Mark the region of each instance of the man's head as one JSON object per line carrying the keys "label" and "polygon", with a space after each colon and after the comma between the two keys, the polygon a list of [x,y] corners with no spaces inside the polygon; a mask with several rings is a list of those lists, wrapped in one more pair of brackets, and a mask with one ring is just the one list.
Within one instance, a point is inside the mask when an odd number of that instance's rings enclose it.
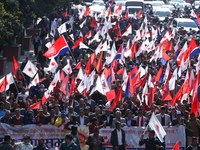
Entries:
{"label": "man's head", "polygon": [[28,135],[24,135],[23,140],[24,143],[29,143],[30,139],[30,135],[26,134]]}
{"label": "man's head", "polygon": [[179,111],[176,112],[177,115],[177,119],[180,119],[181,117],[181,112]]}
{"label": "man's head", "polygon": [[119,130],[121,129],[121,124],[118,120],[115,124],[116,125],[116,129]]}
{"label": "man's head", "polygon": [[52,116],[56,115],[55,114],[55,110],[53,109],[51,109],[50,114]]}
{"label": "man's head", "polygon": [[195,119],[195,115],[196,114],[192,113],[190,115],[191,120],[194,120]]}
{"label": "man's head", "polygon": [[138,116],[141,116],[139,117],[143,116],[143,111],[144,110],[140,109],[138,111]]}
{"label": "man's head", "polygon": [[20,109],[18,107],[16,110],[15,108],[15,113],[18,118],[20,115]]}
{"label": "man's head", "polygon": [[171,106],[170,110],[172,114],[174,114],[176,110],[175,111],[175,106]]}
{"label": "man's head", "polygon": [[10,118],[10,113],[11,115],[10,110],[6,110],[5,117],[6,118]]}
{"label": "man's head", "polygon": [[66,133],[65,139],[66,143],[70,144],[73,138],[72,134],[68,133],[67,135]]}
{"label": "man's head", "polygon": [[79,101],[80,106],[83,106],[84,104],[84,99],[82,97]]}
{"label": "man's head", "polygon": [[27,119],[33,120],[34,116],[32,112],[29,112],[27,117],[29,118]]}
{"label": "man's head", "polygon": [[196,137],[193,137],[192,140],[192,146],[195,147],[196,147],[198,142]]}
{"label": "man's head", "polygon": [[110,108],[106,108],[105,112],[108,117],[110,114]]}
{"label": "man's head", "polygon": [[92,123],[96,125],[98,123],[98,119],[95,117],[92,118]]}
{"label": "man's head", "polygon": [[165,111],[165,106],[161,106],[160,111],[161,115],[164,115]]}
{"label": "man's head", "polygon": [[79,110],[79,114],[82,118],[84,114],[84,109],[82,108],[80,108]]}
{"label": "man's head", "polygon": [[96,127],[94,129],[94,135],[96,138],[99,134],[99,129],[100,128]]}
{"label": "man's head", "polygon": [[128,116],[129,121],[132,117],[132,113],[130,109],[128,112],[127,118]]}
{"label": "man's head", "polygon": [[100,112],[100,108],[98,107],[96,107],[95,110],[95,114],[98,116]]}
{"label": "man's head", "polygon": [[25,87],[22,87],[21,93],[24,94],[25,94]]}
{"label": "man's head", "polygon": [[150,130],[149,135],[149,139],[153,139],[155,134],[155,131],[154,130]]}
{"label": "man's head", "polygon": [[11,136],[9,135],[5,135],[4,138],[5,143],[6,142],[10,142],[11,138]]}
{"label": "man's head", "polygon": [[41,138],[39,139],[38,140],[38,145],[40,148],[44,147],[44,140],[45,139]]}
{"label": "man's head", "polygon": [[120,119],[121,115],[121,111],[117,111],[116,114],[116,118],[119,119]]}
{"label": "man's head", "polygon": [[74,109],[73,110],[73,106],[69,106],[68,110],[70,114],[73,113]]}
{"label": "man's head", "polygon": [[43,115],[43,109],[39,109],[38,113],[41,118]]}
{"label": "man's head", "polygon": [[61,112],[61,118],[65,119],[66,115],[66,113],[63,109]]}

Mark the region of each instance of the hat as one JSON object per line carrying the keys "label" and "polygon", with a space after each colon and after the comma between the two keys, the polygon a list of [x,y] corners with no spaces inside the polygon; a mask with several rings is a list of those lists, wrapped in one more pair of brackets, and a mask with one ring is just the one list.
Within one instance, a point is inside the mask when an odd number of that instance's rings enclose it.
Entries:
{"label": "hat", "polygon": [[175,106],[171,106],[171,109],[175,109]]}
{"label": "hat", "polygon": [[128,106],[128,104],[126,103],[124,103],[123,106]]}
{"label": "hat", "polygon": [[43,111],[43,109],[39,109],[38,112]]}
{"label": "hat", "polygon": [[62,109],[61,114],[65,114],[67,113],[63,110]]}
{"label": "hat", "polygon": [[178,114],[176,115],[181,115],[181,112],[179,111],[175,112]]}
{"label": "hat", "polygon": [[160,109],[163,109],[164,108],[165,110],[165,106],[161,106]]}

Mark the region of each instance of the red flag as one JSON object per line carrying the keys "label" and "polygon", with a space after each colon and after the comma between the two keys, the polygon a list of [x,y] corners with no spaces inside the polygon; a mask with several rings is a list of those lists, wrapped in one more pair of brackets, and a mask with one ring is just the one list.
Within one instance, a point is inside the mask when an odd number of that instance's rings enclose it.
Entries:
{"label": "red flag", "polygon": [[166,61],[170,60],[171,58],[169,55],[164,52],[163,53],[163,59]]}
{"label": "red flag", "polygon": [[138,81],[133,85],[136,90],[140,85],[140,87],[144,87],[143,86],[145,83],[148,76],[147,75],[145,76],[141,79]]}
{"label": "red flag", "polygon": [[118,74],[122,74],[123,76],[124,68],[124,67],[120,69],[117,73]]}
{"label": "red flag", "polygon": [[83,44],[84,37],[82,37],[78,39],[72,48],[73,49],[77,48],[79,45],[81,41]]}
{"label": "red flag", "polygon": [[118,14],[121,12],[122,8],[122,4],[121,2],[119,6],[115,11],[115,13]]}
{"label": "red flag", "polygon": [[72,94],[76,87],[74,79],[74,76],[72,76],[71,84],[70,85],[69,96],[72,95]]}
{"label": "red flag", "polygon": [[134,42],[131,47],[130,49],[131,49],[132,54],[131,58],[132,57],[133,60],[134,58],[134,54],[136,51],[136,43]]}
{"label": "red flag", "polygon": [[160,81],[160,79],[162,75],[163,71],[163,68],[161,67],[156,76],[154,80],[156,81]]}
{"label": "red flag", "polygon": [[140,18],[142,13],[142,10],[140,10],[137,14],[137,18]]}
{"label": "red flag", "polygon": [[60,77],[61,81],[63,81],[65,77],[65,75],[63,71],[64,70],[61,70]]}
{"label": "red flag", "polygon": [[149,106],[146,104],[146,100],[144,100],[144,106],[146,110],[146,111],[150,111],[151,110]]}
{"label": "red flag", "polygon": [[14,56],[13,57],[13,75],[17,74],[16,73],[16,70],[20,67],[16,60]]}
{"label": "red flag", "polygon": [[108,18],[112,13],[111,14],[111,10],[109,6],[108,15],[107,14]]}
{"label": "red flag", "polygon": [[128,17],[129,8],[128,8],[126,13],[124,17],[127,19]]}
{"label": "red flag", "polygon": [[65,12],[64,14],[63,12],[63,17],[67,17],[68,13],[69,12]]}
{"label": "red flag", "polygon": [[150,87],[150,92],[148,96],[148,101],[150,106],[151,104],[154,100],[154,88],[152,87]]}
{"label": "red flag", "polygon": [[178,141],[177,141],[173,149],[174,150],[180,150],[179,147]]}
{"label": "red flag", "polygon": [[91,71],[91,59],[93,58],[90,58],[87,63],[86,67],[85,68],[85,73],[88,75],[90,75]]}
{"label": "red flag", "polygon": [[37,103],[30,105],[30,110],[37,109],[41,109],[41,102],[37,102]]}
{"label": "red flag", "polygon": [[54,96],[59,93],[59,81],[58,81],[55,88],[54,89]]}
{"label": "red flag", "polygon": [[168,100],[172,100],[171,93],[170,95],[169,88],[169,79],[168,79],[163,89],[163,91],[162,96],[163,94],[162,99],[163,101]]}
{"label": "red flag", "polygon": [[60,89],[60,91],[61,91],[66,95],[67,95],[67,91],[66,93],[68,87],[66,86],[68,86],[69,78],[69,73],[62,82]]}
{"label": "red flag", "polygon": [[135,89],[133,85],[138,81],[140,80],[140,73],[138,73],[138,75],[137,73],[133,79],[130,78],[132,77],[129,77],[130,81],[130,87],[129,92],[130,90],[131,95],[135,93]]}
{"label": "red flag", "polygon": [[117,103],[117,102],[122,100],[122,88],[121,86],[120,90],[119,90],[117,95],[115,99],[111,105],[110,107],[110,111],[114,109],[116,107]]}
{"label": "red flag", "polygon": [[117,29],[118,29],[119,23],[117,18],[117,20],[115,26],[114,25],[113,31]]}
{"label": "red flag", "polygon": [[131,71],[129,74],[129,77],[133,78],[131,77],[136,74],[138,70],[137,64]]}
{"label": "red flag", "polygon": [[90,8],[88,7],[87,6],[86,11],[83,16],[87,16],[89,14]]}
{"label": "red flag", "polygon": [[85,38],[89,38],[92,37],[92,30],[90,30],[85,36]]}
{"label": "red flag", "polygon": [[7,80],[7,76],[5,74],[5,78],[1,81],[0,86],[0,92],[6,91],[6,85],[8,84]]}
{"label": "red flag", "polygon": [[108,92],[106,92],[107,101],[110,101],[116,98],[116,94],[114,89],[112,90],[111,90]]}
{"label": "red flag", "polygon": [[80,62],[76,65],[76,67],[72,69],[80,69],[82,64],[82,62]]}
{"label": "red flag", "polygon": [[100,72],[102,63],[103,51],[102,51],[99,57],[96,67],[96,71],[99,73]]}
{"label": "red flag", "polygon": [[94,27],[96,29],[98,26],[94,17],[93,18],[93,19],[90,25],[90,27]]}
{"label": "red flag", "polygon": [[118,41],[119,40],[119,36],[122,36],[121,33],[120,29],[118,29],[118,33],[115,41]]}

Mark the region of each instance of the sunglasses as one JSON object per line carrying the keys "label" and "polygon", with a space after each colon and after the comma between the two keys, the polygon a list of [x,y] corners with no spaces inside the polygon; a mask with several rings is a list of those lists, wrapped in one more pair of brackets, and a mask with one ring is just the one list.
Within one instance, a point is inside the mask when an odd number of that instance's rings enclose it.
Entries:
{"label": "sunglasses", "polygon": [[23,138],[24,140],[28,140],[28,138]]}
{"label": "sunglasses", "polygon": [[82,113],[84,112],[80,112],[78,113]]}

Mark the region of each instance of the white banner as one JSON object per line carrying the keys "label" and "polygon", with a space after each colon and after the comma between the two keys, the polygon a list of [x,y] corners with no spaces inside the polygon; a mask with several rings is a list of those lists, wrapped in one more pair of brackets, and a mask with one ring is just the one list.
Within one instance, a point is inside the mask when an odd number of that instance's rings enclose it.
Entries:
{"label": "white banner", "polygon": [[[44,138],[45,140],[45,146],[51,150],[58,150],[61,144],[64,140],[65,136],[69,131],[63,130],[63,126],[62,125],[59,129],[57,126],[47,125],[38,126],[34,125],[30,125],[22,126],[20,125],[12,127],[9,125],[2,123],[0,125],[0,142],[2,142],[5,134],[10,134],[12,138],[13,138],[19,142],[23,141],[23,135],[28,134],[30,135],[31,139],[31,143],[33,146],[37,146],[39,137],[40,138]],[[165,140],[166,150],[172,150],[172,149],[177,141],[179,141],[180,150],[185,150],[185,145],[186,141],[185,130],[184,126],[180,126],[178,127],[164,127],[165,130],[167,134],[165,137]],[[143,127],[124,127],[123,129],[125,130],[126,134],[127,150],[144,150],[144,145],[140,147],[139,144],[139,140],[145,128]],[[89,134],[89,130],[88,127],[84,126],[80,126],[79,128],[78,126],[78,134],[80,142],[81,148],[83,150],[87,150],[88,148],[89,147],[85,145],[85,143]],[[100,135],[101,133],[104,137],[106,144],[106,145],[103,150],[112,150],[112,147],[110,141],[111,131],[112,133],[113,127],[111,130],[108,126],[108,128],[104,128],[100,129]],[[146,132],[144,138],[148,137],[148,132]]]}
{"label": "white banner", "polygon": [[[165,131],[167,134],[165,137],[165,142],[166,150],[172,150],[177,141],[179,142],[179,144],[180,150],[185,150],[186,138],[184,125],[183,127],[182,125],[178,127],[164,127]],[[143,150],[145,149],[145,145],[141,146],[139,146],[139,141],[145,129],[145,127],[124,127],[123,129],[125,130],[126,136],[126,146],[127,150]],[[106,143],[106,145],[104,148],[104,150],[112,150],[112,146],[110,142],[110,138],[112,130],[109,128],[103,128],[100,130],[100,134],[103,135]],[[146,130],[144,137],[145,138],[149,137],[148,136],[148,132]]]}

